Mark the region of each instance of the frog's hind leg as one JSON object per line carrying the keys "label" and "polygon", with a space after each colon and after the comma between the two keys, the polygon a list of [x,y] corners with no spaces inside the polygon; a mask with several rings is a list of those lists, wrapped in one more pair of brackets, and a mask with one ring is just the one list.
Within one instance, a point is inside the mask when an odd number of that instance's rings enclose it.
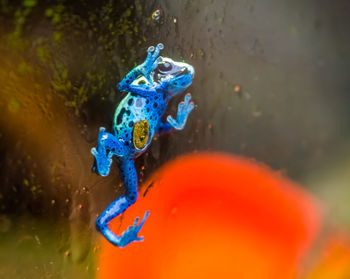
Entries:
{"label": "frog's hind leg", "polygon": [[126,145],[112,134],[107,132],[105,132],[105,128],[101,126],[98,137],[97,148],[92,148],[90,152],[94,155],[95,159],[92,169],[92,171],[96,172],[102,176],[107,176],[109,173],[113,155],[117,155],[118,157],[122,157],[128,155],[128,149]]}
{"label": "frog's hind leg", "polygon": [[108,223],[114,218],[122,213],[136,201],[138,195],[137,186],[137,177],[136,170],[134,165],[134,161],[130,159],[121,160],[120,169],[120,174],[126,188],[126,193],[118,198],[100,215],[96,221],[96,226],[99,231],[113,244],[120,247],[123,247],[130,243],[134,241],[142,241],[144,237],[138,237],[137,234],[143,225],[145,221],[149,214],[147,210],[139,226],[138,224],[139,218],[137,217],[134,222],[133,226],[128,227],[128,229],[119,236],[115,235],[108,227]]}

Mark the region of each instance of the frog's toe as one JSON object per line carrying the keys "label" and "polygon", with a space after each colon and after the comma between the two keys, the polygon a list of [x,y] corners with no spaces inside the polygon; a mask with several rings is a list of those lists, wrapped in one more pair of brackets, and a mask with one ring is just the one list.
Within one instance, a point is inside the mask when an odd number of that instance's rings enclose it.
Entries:
{"label": "frog's toe", "polygon": [[109,172],[109,168],[101,168],[103,169],[98,169],[97,171],[97,175],[98,174],[102,176],[108,176]]}
{"label": "frog's toe", "polygon": [[195,103],[191,102],[190,103],[186,105],[185,109],[188,115],[194,108],[194,104]]}
{"label": "frog's toe", "polygon": [[102,136],[105,132],[106,129],[104,127],[100,127],[99,130],[99,137],[103,137]]}
{"label": "frog's toe", "polygon": [[186,104],[190,102],[188,101],[190,101],[192,96],[191,97],[191,93],[187,93],[185,96],[184,101]]}
{"label": "frog's toe", "polygon": [[105,160],[99,164],[97,164],[98,173],[102,176],[108,176],[110,169],[111,161],[113,160],[107,160],[109,159]]}
{"label": "frog's toe", "polygon": [[161,43],[159,43],[156,47],[152,56],[154,58],[152,59],[156,59],[159,55],[161,49],[162,50],[164,47],[165,46]]}
{"label": "frog's toe", "polygon": [[95,156],[95,157],[98,156],[98,152],[97,152],[96,148],[92,148],[91,150],[91,154]]}
{"label": "frog's toe", "polygon": [[164,49],[164,45],[162,43],[158,43],[157,48],[160,50]]}
{"label": "frog's toe", "polygon": [[194,108],[194,103],[190,101],[191,99],[191,95],[192,94],[188,93],[185,95],[183,108],[182,108],[184,113],[188,115]]}
{"label": "frog's toe", "polygon": [[178,114],[181,114],[183,112],[185,104],[182,100],[178,105]]}
{"label": "frog's toe", "polygon": [[151,53],[155,50],[154,46],[150,46],[149,48],[148,46],[147,52],[150,53]]}

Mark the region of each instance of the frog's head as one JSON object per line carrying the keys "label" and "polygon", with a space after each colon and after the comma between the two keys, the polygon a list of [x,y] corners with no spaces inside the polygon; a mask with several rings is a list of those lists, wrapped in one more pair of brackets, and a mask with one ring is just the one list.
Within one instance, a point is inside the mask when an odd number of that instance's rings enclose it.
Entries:
{"label": "frog's head", "polygon": [[164,90],[168,97],[172,97],[180,93],[184,90],[191,85],[194,74],[194,69],[191,65],[181,62],[176,62],[169,58],[163,57],[158,57],[158,64],[152,72],[152,76],[153,82],[157,83],[161,86],[165,82]]}

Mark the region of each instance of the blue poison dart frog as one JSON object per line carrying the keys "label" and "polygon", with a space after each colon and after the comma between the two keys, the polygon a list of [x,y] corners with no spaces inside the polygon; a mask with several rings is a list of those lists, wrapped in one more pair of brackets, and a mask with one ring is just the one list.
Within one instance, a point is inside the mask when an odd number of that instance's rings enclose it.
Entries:
{"label": "blue poison dart frog", "polygon": [[113,134],[106,132],[102,126],[99,131],[97,147],[90,149],[95,158],[92,170],[102,176],[108,176],[113,156],[117,156],[121,178],[126,189],[125,195],[119,197],[96,219],[96,227],[111,243],[119,247],[124,247],[134,241],[142,241],[143,237],[137,235],[150,213],[146,211],[142,220],[139,225],[139,217],[135,218],[133,225],[128,227],[120,236],[115,235],[108,227],[109,222],[136,202],[138,194],[138,181],[134,161],[136,157],[145,152],[155,136],[175,130],[182,130],[190,113],[195,106],[191,100],[191,94],[187,93],[183,101],[178,104],[177,119],[169,115],[164,123],[161,119],[171,98],[179,94],[191,85],[194,74],[194,68],[189,64],[173,61],[172,59],[159,56],[159,52],[163,49],[163,44],[159,44],[155,47],[148,47],[146,60],[135,68],[118,84],[117,89],[128,93],[120,103],[115,112],[113,127]]}

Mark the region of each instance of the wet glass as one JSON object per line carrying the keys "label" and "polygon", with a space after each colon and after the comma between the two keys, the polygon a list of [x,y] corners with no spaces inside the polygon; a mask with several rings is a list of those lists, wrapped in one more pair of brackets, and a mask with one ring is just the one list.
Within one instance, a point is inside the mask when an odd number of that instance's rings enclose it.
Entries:
{"label": "wet glass", "polygon": [[[176,1],[49,1],[29,0],[15,1],[1,0],[0,5],[0,151],[0,278],[95,278],[99,270],[100,235],[95,230],[95,219],[124,189],[116,165],[112,165],[110,176],[103,178],[91,172],[93,161],[90,149],[96,145],[98,130],[101,125],[111,132],[114,110],[126,94],[117,91],[116,86],[131,69],[145,60],[147,47],[163,43],[162,55],[191,64],[196,71],[193,83],[186,91],[191,93],[195,107],[183,130],[157,138],[145,153],[135,161],[140,185],[162,166],[180,155],[212,151],[238,155],[264,164],[302,185],[324,202],[331,216],[329,223],[349,228],[350,222],[348,196],[350,72],[349,2],[345,1],[230,0]],[[177,105],[183,98],[183,94],[171,100],[166,114],[176,115]]]}

